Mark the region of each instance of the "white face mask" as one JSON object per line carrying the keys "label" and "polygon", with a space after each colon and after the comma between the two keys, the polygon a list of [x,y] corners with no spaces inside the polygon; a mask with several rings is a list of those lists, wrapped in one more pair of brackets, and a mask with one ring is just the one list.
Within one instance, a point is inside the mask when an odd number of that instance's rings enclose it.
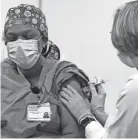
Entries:
{"label": "white face mask", "polygon": [[24,69],[29,69],[33,67],[35,65],[41,54],[38,49],[38,41],[42,36],[37,40],[22,40],[20,39],[16,41],[12,42],[8,42],[7,45],[8,55],[10,59],[14,62],[20,67]]}

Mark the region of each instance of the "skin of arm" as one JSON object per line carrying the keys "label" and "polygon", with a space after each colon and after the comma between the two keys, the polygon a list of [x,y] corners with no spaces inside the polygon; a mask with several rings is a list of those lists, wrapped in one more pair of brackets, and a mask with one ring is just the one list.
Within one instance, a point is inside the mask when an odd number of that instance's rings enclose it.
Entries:
{"label": "skin of arm", "polygon": [[103,108],[100,108],[96,110],[94,115],[96,119],[100,122],[100,124],[104,127],[105,124],[109,115],[105,112]]}
{"label": "skin of arm", "polygon": [[[67,137],[72,138],[76,137],[77,138],[83,138],[85,137],[85,133],[84,129],[81,128],[77,122],[77,121],[67,109],[63,104],[60,110],[61,118],[61,124],[62,134],[62,138],[66,138]],[[82,97],[84,97],[84,96],[79,83],[75,76],[72,77],[72,78],[65,82],[63,86],[61,87],[66,87],[67,84],[68,86],[68,84],[72,86],[73,88],[77,90]]]}

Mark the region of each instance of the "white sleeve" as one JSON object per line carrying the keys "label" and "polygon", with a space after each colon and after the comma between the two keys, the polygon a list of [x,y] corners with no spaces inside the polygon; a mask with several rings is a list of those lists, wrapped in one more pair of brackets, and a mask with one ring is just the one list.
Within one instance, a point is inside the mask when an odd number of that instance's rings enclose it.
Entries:
{"label": "white sleeve", "polygon": [[138,138],[138,74],[136,75],[131,77],[128,81],[123,89],[121,90],[119,99],[118,99],[116,107],[117,108],[117,112],[113,120],[110,120],[106,122],[107,129],[108,133],[108,138]]}
{"label": "white sleeve", "polygon": [[[114,122],[115,116],[111,115],[109,115],[105,123],[104,128],[106,128],[106,129],[110,127],[110,125]],[[117,114],[117,109],[116,112]]]}
{"label": "white sleeve", "polygon": [[99,138],[99,139],[105,136],[106,134],[106,129],[101,126],[100,123],[96,122],[97,121],[92,121],[91,123],[86,126],[85,130],[85,134],[86,138]]}
{"label": "white sleeve", "polygon": [[120,96],[117,103],[117,111],[115,116],[109,116],[105,124],[105,125],[104,129],[98,122],[93,121],[85,127],[85,134],[86,138],[126,138],[130,137],[137,138],[138,138],[138,130],[137,132],[138,126],[138,74],[134,76],[133,76],[129,79],[127,83],[123,89],[120,93]]}

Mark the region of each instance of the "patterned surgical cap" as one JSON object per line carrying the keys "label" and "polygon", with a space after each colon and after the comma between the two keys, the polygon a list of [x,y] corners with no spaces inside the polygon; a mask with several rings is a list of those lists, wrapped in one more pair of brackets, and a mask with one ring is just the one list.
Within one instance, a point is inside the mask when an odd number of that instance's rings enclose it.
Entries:
{"label": "patterned surgical cap", "polygon": [[22,4],[16,7],[10,8],[7,14],[5,25],[4,29],[6,30],[3,32],[6,32],[8,28],[14,25],[22,24],[24,25],[28,25],[39,30],[43,35],[43,36],[48,38],[48,29],[46,24],[46,20],[44,15],[40,9],[35,7],[36,6],[30,5]]}

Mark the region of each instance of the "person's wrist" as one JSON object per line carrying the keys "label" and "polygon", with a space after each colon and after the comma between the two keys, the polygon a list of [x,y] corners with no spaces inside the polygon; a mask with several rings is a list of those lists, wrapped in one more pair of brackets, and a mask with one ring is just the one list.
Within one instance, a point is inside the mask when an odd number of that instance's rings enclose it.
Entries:
{"label": "person's wrist", "polygon": [[88,117],[89,118],[94,118],[94,117],[90,112],[89,114],[85,114],[79,119],[78,123],[81,124],[81,123],[84,119]]}
{"label": "person's wrist", "polygon": [[104,106],[99,106],[94,109],[92,109],[92,112],[94,116],[95,116],[100,113],[101,115],[101,113],[105,113],[104,108]]}
{"label": "person's wrist", "polygon": [[85,129],[86,126],[93,121],[95,121],[95,117],[94,119],[93,115],[86,115],[79,121],[81,122],[79,122],[82,128]]}
{"label": "person's wrist", "polygon": [[101,109],[97,109],[94,114],[95,118],[100,122],[102,126],[104,126],[106,121],[108,117],[108,115],[105,111],[104,108],[99,108]]}

